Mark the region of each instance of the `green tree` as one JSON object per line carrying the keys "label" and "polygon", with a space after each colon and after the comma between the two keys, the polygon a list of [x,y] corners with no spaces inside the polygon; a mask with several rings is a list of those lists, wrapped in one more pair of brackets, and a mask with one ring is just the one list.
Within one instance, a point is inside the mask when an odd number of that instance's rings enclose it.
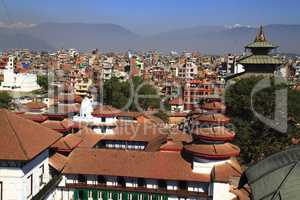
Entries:
{"label": "green tree", "polygon": [[10,96],[8,92],[0,92],[0,108],[9,108],[9,106],[12,100],[12,97]]}
{"label": "green tree", "polygon": [[129,103],[128,110],[132,111],[136,111],[139,109],[136,105],[134,100],[137,96],[135,95],[142,95],[138,99],[138,103],[141,108],[145,110],[149,108],[160,108],[160,97],[154,98],[149,98],[142,96],[153,95],[159,95],[156,89],[153,85],[144,83],[141,77],[134,77],[131,82],[129,81],[122,81],[115,77],[112,77],[111,79],[104,82],[103,93],[103,99],[105,104],[111,105],[117,108],[122,108]]}
{"label": "green tree", "polygon": [[47,91],[48,89],[48,77],[45,75],[38,75],[37,78],[37,83],[38,83],[40,87],[42,87],[43,90]]}
{"label": "green tree", "polygon": [[231,117],[237,135],[234,143],[241,147],[241,158],[244,163],[251,163],[261,159],[269,155],[287,148],[291,143],[291,138],[295,137],[299,137],[299,130],[297,127],[295,121],[300,121],[300,92],[289,88],[285,84],[275,85],[273,80],[271,77],[271,87],[262,90],[256,93],[252,98],[253,107],[255,111],[270,119],[274,119],[275,107],[275,94],[276,90],[286,88],[288,91],[288,118],[293,120],[288,120],[288,128],[286,133],[282,133],[270,127],[259,120],[252,111],[251,104],[251,91],[255,86],[263,77],[252,76],[254,77],[246,78],[239,80],[227,90],[225,95],[226,109],[226,114]]}

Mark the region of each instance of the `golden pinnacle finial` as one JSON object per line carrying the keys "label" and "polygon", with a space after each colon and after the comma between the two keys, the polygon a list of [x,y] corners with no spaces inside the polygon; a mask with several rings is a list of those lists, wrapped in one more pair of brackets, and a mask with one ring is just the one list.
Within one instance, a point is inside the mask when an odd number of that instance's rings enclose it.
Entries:
{"label": "golden pinnacle finial", "polygon": [[258,33],[255,39],[255,42],[263,42],[267,41],[265,35],[263,31],[263,26],[260,26],[259,32]]}

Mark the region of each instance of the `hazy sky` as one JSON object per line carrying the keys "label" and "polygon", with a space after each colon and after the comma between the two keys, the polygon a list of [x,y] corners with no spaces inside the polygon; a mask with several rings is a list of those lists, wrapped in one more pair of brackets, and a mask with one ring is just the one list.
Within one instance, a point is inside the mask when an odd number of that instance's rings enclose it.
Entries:
{"label": "hazy sky", "polygon": [[121,25],[133,31],[144,34],[146,33],[150,34],[167,30],[202,25],[232,25],[237,24],[257,26],[259,24],[300,24],[300,0],[0,0],[0,23],[24,22],[29,23],[54,22],[74,22],[97,23],[112,23]]}

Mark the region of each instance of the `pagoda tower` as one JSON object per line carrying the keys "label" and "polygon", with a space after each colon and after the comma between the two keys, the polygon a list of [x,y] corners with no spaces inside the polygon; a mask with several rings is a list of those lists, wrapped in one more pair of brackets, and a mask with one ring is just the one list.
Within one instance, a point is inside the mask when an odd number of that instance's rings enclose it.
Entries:
{"label": "pagoda tower", "polygon": [[[240,148],[230,143],[235,137],[235,133],[226,127],[230,122],[230,118],[220,113],[208,113],[206,114],[201,114],[193,118],[193,125],[191,130],[191,134],[193,138],[193,142],[184,146],[184,152],[192,158],[193,167],[193,171],[197,173],[205,173],[210,174],[215,166],[230,163],[232,159],[240,155]],[[211,108],[210,104],[207,104],[207,107]],[[221,110],[224,110],[223,106]]]}
{"label": "pagoda tower", "polygon": [[269,43],[264,33],[262,26],[261,26],[257,35],[255,38],[254,42],[251,43],[246,46],[245,45],[246,50],[250,50],[252,54],[245,56],[244,56],[237,60],[237,63],[243,65],[245,70],[245,72],[243,73],[258,74],[274,74],[275,71],[283,64],[282,61],[270,55],[271,51],[278,48],[279,47]]}

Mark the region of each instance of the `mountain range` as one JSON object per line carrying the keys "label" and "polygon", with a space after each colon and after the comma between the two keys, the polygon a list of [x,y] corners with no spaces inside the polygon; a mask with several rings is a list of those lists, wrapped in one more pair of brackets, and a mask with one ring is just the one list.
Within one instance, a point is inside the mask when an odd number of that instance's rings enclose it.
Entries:
{"label": "mountain range", "polygon": [[[89,50],[97,48],[104,52],[113,51],[125,51],[129,49],[140,50],[151,50],[156,49],[164,52],[168,52],[172,50],[180,52],[185,50],[188,51],[198,51],[209,54],[238,53],[242,53],[245,45],[253,41],[257,32],[257,28],[246,26],[235,26],[231,27],[221,26],[200,26],[182,29],[173,30],[149,36],[145,36],[135,33],[124,27],[114,24],[95,24],[73,23],[43,23],[40,24],[15,28],[0,26],[0,50],[16,48],[28,48],[34,50],[52,51],[57,49],[66,48],[76,48],[80,50]],[[278,52],[300,54],[300,25],[291,25],[276,24],[264,26],[264,30],[269,41],[280,46]]]}

